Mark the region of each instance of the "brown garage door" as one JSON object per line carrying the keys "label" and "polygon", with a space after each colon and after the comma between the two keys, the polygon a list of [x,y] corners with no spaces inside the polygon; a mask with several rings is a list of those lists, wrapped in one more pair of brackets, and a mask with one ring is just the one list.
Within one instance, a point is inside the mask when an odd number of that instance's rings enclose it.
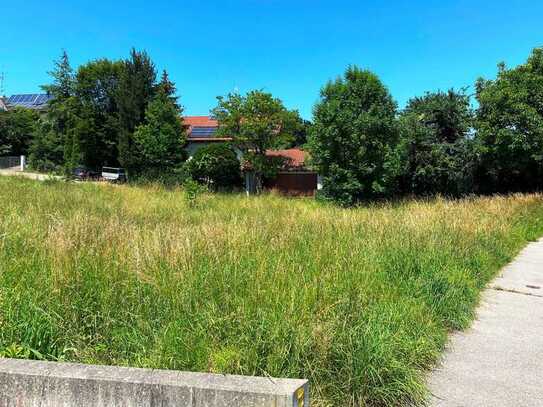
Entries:
{"label": "brown garage door", "polygon": [[295,195],[310,196],[314,195],[317,189],[317,174],[313,172],[280,172],[276,178],[267,182],[266,187],[270,189],[274,189],[289,195]]}

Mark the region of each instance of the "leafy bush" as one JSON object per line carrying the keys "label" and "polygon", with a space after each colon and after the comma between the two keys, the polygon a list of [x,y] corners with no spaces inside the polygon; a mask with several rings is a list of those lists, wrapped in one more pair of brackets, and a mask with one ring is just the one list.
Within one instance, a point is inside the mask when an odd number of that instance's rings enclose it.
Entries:
{"label": "leafy bush", "polygon": [[536,48],[526,63],[512,69],[507,69],[503,64],[499,66],[499,73],[495,80],[479,80],[476,86],[479,106],[477,113],[477,140],[480,145],[482,158],[479,174],[479,184],[485,192],[501,192],[535,190],[543,189],[543,48]]}
{"label": "leafy bush", "polygon": [[49,172],[61,172],[64,160],[64,144],[60,134],[54,129],[54,121],[47,118],[43,118],[37,123],[35,133],[29,149],[29,158],[28,163],[30,168],[40,171]]}
{"label": "leafy bush", "polygon": [[437,193],[456,196],[473,191],[473,175],[476,158],[474,154],[474,143],[468,139],[473,122],[473,113],[470,106],[470,99],[463,91],[459,92],[450,89],[447,93],[443,92],[428,93],[422,97],[417,97],[410,100],[400,118],[400,135],[399,152],[402,162],[401,189],[404,193],[423,195],[428,195]]}
{"label": "leafy bush", "polygon": [[314,164],[323,178],[323,192],[339,203],[345,205],[352,205],[358,201],[390,195],[394,190],[395,173],[393,151],[399,137],[395,117],[396,105],[388,91],[374,73],[350,66],[343,77],[327,84],[321,91],[321,99],[314,109],[314,123],[310,131],[309,146]]}
{"label": "leafy bush", "polygon": [[241,180],[240,163],[235,152],[229,145],[222,144],[210,144],[197,150],[192,158],[186,162],[185,167],[188,175],[194,180],[206,185],[215,190],[226,189],[230,189],[241,185]]}
{"label": "leafy bush", "polygon": [[198,197],[207,191],[206,187],[191,179],[186,179],[183,185],[184,193],[185,193],[184,197],[187,204],[190,208],[196,207],[198,202]]}
{"label": "leafy bush", "polygon": [[27,155],[30,143],[33,137],[38,119],[38,113],[30,109],[16,108],[7,112],[0,111],[0,155]]}

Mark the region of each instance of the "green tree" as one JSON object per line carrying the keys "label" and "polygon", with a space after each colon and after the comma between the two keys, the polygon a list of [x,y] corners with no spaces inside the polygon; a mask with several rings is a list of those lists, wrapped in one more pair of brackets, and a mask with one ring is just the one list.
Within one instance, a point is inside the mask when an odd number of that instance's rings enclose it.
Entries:
{"label": "green tree", "polygon": [[232,147],[224,143],[218,144],[211,144],[199,149],[190,160],[186,162],[185,166],[187,174],[193,179],[215,190],[228,189],[241,185],[240,163],[235,152]]}
{"label": "green tree", "polygon": [[54,121],[47,117],[41,117],[38,122],[29,150],[29,166],[34,169],[41,171],[59,171],[63,168],[64,158],[64,141],[63,136],[56,131]]}
{"label": "green tree", "polygon": [[499,65],[498,77],[494,80],[478,80],[476,87],[479,106],[477,112],[477,140],[481,148],[481,165],[478,173],[480,188],[487,192],[525,191],[543,188],[543,48],[535,48],[526,63],[509,70],[504,64]]}
{"label": "green tree", "polygon": [[66,51],[62,49],[62,54],[58,60],[54,62],[54,69],[48,73],[53,79],[52,83],[48,85],[43,85],[42,89],[53,97],[53,99],[50,103],[50,106],[54,106],[59,103],[73,96],[75,83],[74,74],[73,70],[70,64],[68,55]]}
{"label": "green tree", "polygon": [[459,195],[473,191],[473,171],[475,167],[474,143],[469,139],[473,124],[473,112],[470,105],[470,99],[464,90],[457,92],[452,89],[447,92],[428,93],[421,97],[416,97],[410,100],[400,117],[401,141],[399,146],[401,156],[403,160],[403,171],[401,184],[403,192],[418,194],[431,194],[440,193],[450,195]]}
{"label": "green tree", "polygon": [[20,108],[16,108],[6,112],[0,112],[0,155],[27,155],[36,127],[37,122],[39,117],[37,112],[29,109]]}
{"label": "green tree", "polygon": [[74,135],[72,131],[74,127],[74,107],[77,103],[74,99],[75,79],[66,51],[63,51],[61,57],[55,63],[55,68],[49,73],[52,78],[52,84],[42,86],[43,90],[53,97],[49,103],[46,120],[40,120],[30,148],[31,152],[28,163],[38,169],[57,169],[67,162],[72,162],[74,155]]}
{"label": "green tree", "polygon": [[310,121],[302,119],[303,118],[299,117],[296,124],[294,131],[294,139],[289,146],[290,148],[303,147],[306,145],[312,124]]}
{"label": "green tree", "polygon": [[168,74],[166,70],[163,70],[162,74],[161,79],[158,85],[158,88],[163,90],[172,100],[176,105],[178,102],[178,98],[176,95],[176,88],[175,83],[170,80]]}
{"label": "green tree", "polygon": [[323,193],[329,198],[343,205],[352,205],[361,200],[386,196],[394,192],[394,181],[396,177],[397,161],[394,156],[395,148],[398,138],[398,132],[396,120],[396,105],[388,91],[376,75],[366,70],[354,66],[348,68],[343,77],[330,82],[321,90],[321,99],[314,108],[314,120],[310,135],[309,145],[313,163],[323,177]]}
{"label": "green tree", "polygon": [[276,160],[269,159],[266,155],[266,150],[287,147],[294,139],[294,134],[299,122],[299,116],[297,111],[290,111],[286,109],[281,100],[273,97],[270,93],[254,90],[243,96],[237,93],[229,94],[226,98],[218,96],[218,106],[212,110],[212,115],[218,119],[219,127],[216,136],[231,137],[233,145],[241,151],[246,165],[254,171],[256,188],[257,192],[261,191],[263,177],[271,175],[277,168]]}
{"label": "green tree", "polygon": [[78,103],[74,129],[75,138],[78,144],[80,163],[92,168],[98,169],[105,165],[118,165],[118,156],[117,145],[119,137],[119,114],[116,99],[116,95],[123,66],[122,62],[101,59],[85,64],[79,68],[76,76],[75,93]]}
{"label": "green tree", "polygon": [[144,122],[147,107],[153,98],[156,92],[156,72],[155,67],[149,56],[146,52],[139,52],[133,49],[130,54],[130,58],[124,61],[122,71],[116,96],[117,106],[119,110],[119,139],[118,143],[119,159],[120,164],[129,171],[137,171],[137,162],[138,159],[133,137],[135,129]]}
{"label": "green tree", "polygon": [[163,89],[160,89],[149,105],[146,111],[144,123],[137,127],[134,133],[133,169],[139,174],[148,173],[171,172],[182,164],[186,156],[184,149],[187,138],[186,132],[180,119],[181,109],[171,99]]}

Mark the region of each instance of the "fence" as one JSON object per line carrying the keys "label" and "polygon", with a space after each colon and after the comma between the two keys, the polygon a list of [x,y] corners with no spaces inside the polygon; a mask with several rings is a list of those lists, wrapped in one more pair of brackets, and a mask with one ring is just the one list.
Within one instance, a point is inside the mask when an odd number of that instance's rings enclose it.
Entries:
{"label": "fence", "polygon": [[25,167],[25,156],[2,156],[4,157],[0,157],[0,169],[12,169],[16,171],[24,171]]}

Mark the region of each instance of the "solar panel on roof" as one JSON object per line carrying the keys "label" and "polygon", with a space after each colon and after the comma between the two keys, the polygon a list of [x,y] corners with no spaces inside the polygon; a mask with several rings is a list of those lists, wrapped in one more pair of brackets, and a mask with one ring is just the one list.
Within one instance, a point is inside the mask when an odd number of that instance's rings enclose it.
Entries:
{"label": "solar panel on roof", "polygon": [[210,137],[214,136],[218,128],[214,127],[204,127],[198,126],[200,127],[193,127],[191,131],[191,136],[194,137]]}
{"label": "solar panel on roof", "polygon": [[7,100],[7,104],[11,106],[18,106],[28,108],[39,108],[47,104],[52,98],[52,96],[45,94],[21,94],[19,95],[14,95],[10,96]]}

